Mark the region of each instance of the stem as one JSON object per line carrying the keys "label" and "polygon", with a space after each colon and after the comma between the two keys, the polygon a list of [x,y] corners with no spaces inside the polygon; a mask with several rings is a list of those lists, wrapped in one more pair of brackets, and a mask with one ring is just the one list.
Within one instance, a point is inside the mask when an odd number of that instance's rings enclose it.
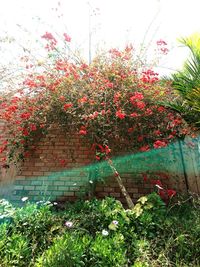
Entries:
{"label": "stem", "polygon": [[122,179],[114,166],[112,161],[111,159],[107,157],[106,159],[109,165],[113,171],[115,175],[115,179],[116,179],[118,183],[122,193],[125,198],[129,209],[132,209],[134,206],[134,204],[132,200],[123,183]]}

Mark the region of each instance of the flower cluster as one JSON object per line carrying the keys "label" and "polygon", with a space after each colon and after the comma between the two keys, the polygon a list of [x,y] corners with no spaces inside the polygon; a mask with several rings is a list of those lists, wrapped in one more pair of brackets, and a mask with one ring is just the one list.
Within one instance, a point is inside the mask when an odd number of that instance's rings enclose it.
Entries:
{"label": "flower cluster", "polygon": [[[154,148],[158,149],[167,146],[175,137],[187,132],[180,115],[158,104],[164,99],[172,97],[168,84],[160,83],[157,73],[143,65],[139,67],[135,59],[134,51],[132,46],[127,46],[124,50],[113,49],[102,55],[97,56],[89,66],[82,60],[64,58],[55,48],[57,42],[54,36],[47,32],[41,37],[48,41],[48,50],[54,49],[55,54],[51,59],[50,68],[39,72],[32,70],[23,83],[23,88],[11,97],[4,97],[0,98],[1,120],[6,121],[8,138],[0,148],[0,153],[6,153],[8,161],[16,161],[26,157],[36,136],[47,133],[48,128],[54,123],[78,133],[78,134],[91,140],[97,150],[97,161],[103,155],[110,153],[110,149],[121,144],[135,151],[147,151]],[[64,33],[65,42],[70,42],[71,38]],[[166,46],[160,40],[158,46]]]}
{"label": "flower cluster", "polygon": [[[157,176],[161,179],[153,179],[149,177],[148,176],[148,175],[144,173],[143,175],[143,179],[144,183],[149,183],[155,186],[156,189],[157,187],[157,192],[162,199],[167,203],[168,203],[170,199],[176,195],[177,193],[174,189],[170,189],[165,186],[167,185],[164,185],[164,180],[168,179],[169,178],[167,174],[163,173],[157,173]],[[162,182],[161,180],[162,178]]]}

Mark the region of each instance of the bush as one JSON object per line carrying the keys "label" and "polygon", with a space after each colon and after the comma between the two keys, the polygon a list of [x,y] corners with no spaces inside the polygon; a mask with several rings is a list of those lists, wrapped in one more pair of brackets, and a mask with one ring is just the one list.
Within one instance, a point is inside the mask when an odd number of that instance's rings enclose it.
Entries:
{"label": "bush", "polygon": [[85,266],[84,259],[86,256],[86,251],[90,242],[91,242],[91,237],[88,235],[81,236],[77,234],[69,233],[65,233],[63,236],[56,238],[52,246],[47,250],[44,253],[37,261],[37,262],[34,267],[59,267],[63,266],[68,267],[81,266]]}
{"label": "bush", "polygon": [[7,224],[4,224],[0,225],[0,266],[4,267],[19,266],[27,266],[30,260],[31,252],[31,247],[30,247],[28,238],[24,235],[15,233],[9,234],[8,228],[9,230],[9,228]]}
{"label": "bush", "polygon": [[65,210],[56,212],[52,209],[52,205],[48,203],[34,204],[27,203],[22,208],[15,208],[5,201],[1,202],[0,208],[1,212],[0,216],[7,221],[0,223],[0,266],[5,267],[14,266],[18,267],[27,266],[31,267],[50,266],[87,266],[102,266],[106,267],[113,266],[151,267],[164,266],[170,267],[177,266],[197,267],[200,263],[200,208],[200,203],[199,199],[190,198],[192,201],[183,200],[179,199],[177,203],[172,205],[167,206],[155,192],[139,199],[133,210],[125,210],[119,201],[112,198],[106,198],[103,200],[80,201],[70,205],[67,205]]}

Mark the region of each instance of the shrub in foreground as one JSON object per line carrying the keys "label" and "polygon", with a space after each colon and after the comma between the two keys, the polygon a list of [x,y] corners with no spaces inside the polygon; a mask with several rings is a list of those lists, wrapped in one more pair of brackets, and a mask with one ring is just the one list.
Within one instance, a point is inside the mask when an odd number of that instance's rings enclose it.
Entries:
{"label": "shrub in foreground", "polygon": [[102,266],[106,267],[117,266],[123,267],[130,266],[134,267],[163,266],[190,266],[197,267],[200,263],[200,201],[191,198],[190,202],[185,200],[181,202],[180,200],[175,204],[167,206],[155,192],[139,199],[133,210],[128,210],[124,209],[120,202],[112,198],[108,198],[101,200],[80,201],[70,205],[67,205],[64,211],[56,211],[51,203],[26,204],[20,208],[15,208],[5,201],[0,203],[0,266],[4,267],[15,266],[33,266],[37,267],[44,266],[71,266]]}

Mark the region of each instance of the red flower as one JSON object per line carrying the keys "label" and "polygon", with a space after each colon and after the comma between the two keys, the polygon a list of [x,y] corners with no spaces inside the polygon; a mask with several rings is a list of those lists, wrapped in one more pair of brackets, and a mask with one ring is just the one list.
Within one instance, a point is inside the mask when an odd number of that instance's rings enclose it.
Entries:
{"label": "red flower", "polygon": [[147,174],[142,174],[143,178],[143,181],[146,182],[148,181],[148,177]]}
{"label": "red flower", "polygon": [[61,96],[59,97],[60,101],[65,101],[65,96]]}
{"label": "red flower", "polygon": [[166,109],[162,106],[160,106],[160,108],[159,106],[157,110],[160,112],[164,112],[165,110]]}
{"label": "red flower", "polygon": [[24,136],[28,136],[29,134],[28,130],[25,128],[24,129],[23,127],[22,132]]}
{"label": "red flower", "polygon": [[143,136],[138,136],[137,140],[139,141],[137,142],[142,142],[144,138]]}
{"label": "red flower", "polygon": [[105,145],[105,149],[103,150],[105,150],[105,154],[108,155],[111,151],[112,150],[108,147],[110,146]]}
{"label": "red flower", "polygon": [[63,167],[66,166],[66,160],[65,159],[61,159],[60,161],[60,165]]}
{"label": "red flower", "polygon": [[64,33],[63,35],[66,42],[71,42],[71,38],[68,34]]}
{"label": "red flower", "polygon": [[157,180],[153,179],[152,181],[151,179],[151,184],[160,186],[161,188],[163,186],[160,180]]}
{"label": "red flower", "polygon": [[156,130],[154,131],[155,135],[160,136],[161,134],[160,130]]}
{"label": "red flower", "polygon": [[137,103],[136,101],[136,106],[140,109],[145,109],[143,108],[147,105],[142,101],[138,101]]}
{"label": "red flower", "polygon": [[81,135],[86,135],[87,133],[87,131],[85,130],[80,130],[79,133]]}
{"label": "red flower", "polygon": [[126,115],[127,114],[123,113],[119,110],[116,112],[116,116],[121,119],[124,119]]}
{"label": "red flower", "polygon": [[72,103],[68,103],[63,106],[63,107],[65,111],[73,106],[73,104]]}
{"label": "red flower", "polygon": [[128,133],[132,133],[134,130],[134,128],[132,127],[128,129]]}
{"label": "red flower", "polygon": [[141,152],[149,151],[150,149],[149,145],[147,145],[142,147],[139,149]]}
{"label": "red flower", "polygon": [[114,96],[114,103],[118,102],[121,96],[121,95],[118,91]]}
{"label": "red flower", "polygon": [[166,194],[164,190],[159,190],[158,193],[160,197],[164,200],[166,200]]}
{"label": "red flower", "polygon": [[97,154],[96,156],[96,160],[100,160],[100,158]]}
{"label": "red flower", "polygon": [[138,113],[134,112],[130,114],[130,117],[138,117],[140,115]]}
{"label": "red flower", "polygon": [[146,115],[152,115],[153,113],[151,109],[147,108],[145,112]]}
{"label": "red flower", "polygon": [[159,140],[155,141],[153,145],[155,149],[156,148],[157,150],[157,148],[161,148],[166,146],[167,145],[165,141],[162,141]]}
{"label": "red flower", "polygon": [[31,124],[30,127],[31,132],[32,131],[36,131],[37,129],[36,125],[35,124]]}
{"label": "red flower", "polygon": [[82,126],[80,130],[79,129],[79,134],[82,135],[86,135],[87,133],[85,126]]}
{"label": "red flower", "polygon": [[0,155],[5,149],[5,145],[4,147],[0,147]]}
{"label": "red flower", "polygon": [[107,84],[108,89],[109,88],[113,88],[113,83],[109,82]]}
{"label": "red flower", "polygon": [[29,119],[31,115],[29,112],[25,112],[23,113],[22,113],[20,117],[23,119]]}
{"label": "red flower", "polygon": [[169,189],[168,188],[167,193],[170,198],[176,195],[176,191],[171,189]]}
{"label": "red flower", "polygon": [[78,102],[81,103],[86,103],[88,99],[87,98],[85,95],[83,98],[78,99]]}
{"label": "red flower", "polygon": [[144,97],[142,93],[138,92],[134,92],[134,94],[130,99],[131,102],[134,102],[136,100],[140,100],[144,99]]}

